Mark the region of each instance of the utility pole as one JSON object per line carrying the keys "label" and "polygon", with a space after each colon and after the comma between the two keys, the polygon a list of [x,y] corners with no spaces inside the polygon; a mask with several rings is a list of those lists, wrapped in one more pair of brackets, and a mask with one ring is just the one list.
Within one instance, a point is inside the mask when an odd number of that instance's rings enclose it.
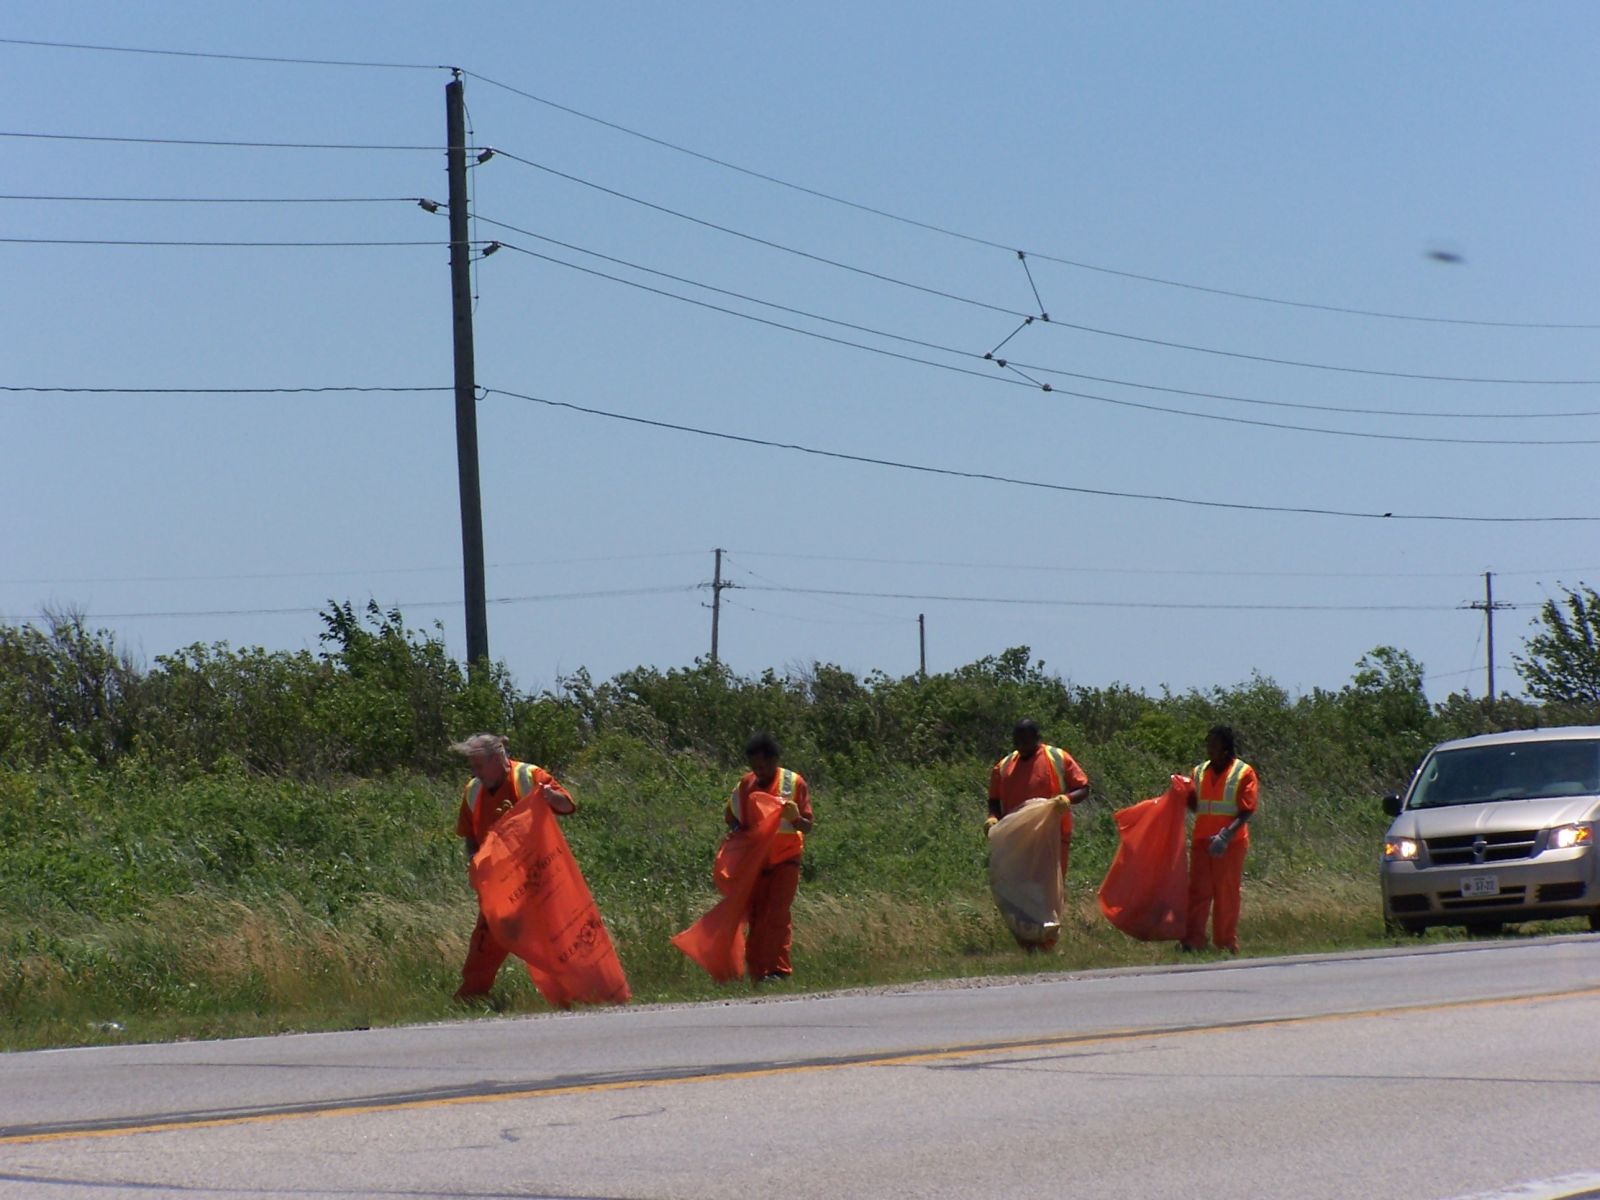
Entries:
{"label": "utility pole", "polygon": [[723,590],[739,586],[731,581],[724,581],[722,574],[722,561],[724,550],[719,548],[714,551],[715,558],[714,579],[710,586],[713,593],[712,610],[711,647],[710,659],[711,665],[715,669],[719,662],[720,595]]}
{"label": "utility pole", "polygon": [[455,408],[462,537],[466,639],[469,672],[487,664],[489,656],[476,409],[476,389],[470,277],[471,250],[469,227],[464,90],[459,70],[446,86],[448,202],[453,329]]}
{"label": "utility pole", "polygon": [[917,619],[919,630],[919,678],[925,682],[927,676],[926,665],[925,615],[920,612]]}
{"label": "utility pole", "polygon": [[1507,609],[1514,606],[1506,603],[1496,603],[1493,598],[1492,583],[1492,572],[1485,571],[1484,575],[1485,587],[1485,596],[1483,602],[1474,602],[1467,605],[1470,609],[1484,611],[1486,619],[1486,639],[1487,659],[1486,664],[1487,686],[1487,698],[1492,705],[1496,699],[1494,669],[1495,661],[1493,613],[1498,609]]}

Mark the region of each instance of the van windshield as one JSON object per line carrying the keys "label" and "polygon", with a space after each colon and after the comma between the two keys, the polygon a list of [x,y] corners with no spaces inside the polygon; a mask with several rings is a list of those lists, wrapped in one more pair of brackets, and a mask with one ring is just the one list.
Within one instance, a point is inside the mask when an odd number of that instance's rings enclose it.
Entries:
{"label": "van windshield", "polygon": [[1571,740],[1515,743],[1440,751],[1429,756],[1420,769],[1407,808],[1425,808],[1506,800],[1571,797],[1600,794],[1600,740]]}

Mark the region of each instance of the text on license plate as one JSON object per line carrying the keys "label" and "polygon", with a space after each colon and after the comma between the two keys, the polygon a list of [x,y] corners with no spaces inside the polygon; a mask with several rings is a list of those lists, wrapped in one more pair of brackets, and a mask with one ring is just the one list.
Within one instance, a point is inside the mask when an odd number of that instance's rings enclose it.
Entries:
{"label": "text on license plate", "polygon": [[1498,895],[1500,890],[1497,875],[1475,875],[1462,878],[1460,882],[1460,894],[1464,897],[1473,897],[1494,896]]}

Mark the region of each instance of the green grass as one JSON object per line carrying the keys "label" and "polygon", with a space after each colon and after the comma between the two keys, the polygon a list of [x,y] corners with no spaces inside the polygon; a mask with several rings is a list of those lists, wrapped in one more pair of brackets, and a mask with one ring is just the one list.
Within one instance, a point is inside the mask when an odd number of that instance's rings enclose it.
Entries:
{"label": "green grass", "polygon": [[[414,777],[326,786],[240,774],[180,777],[130,766],[106,772],[83,767],[0,774],[0,1047],[8,1049],[374,1026],[460,1017],[450,998],[476,912],[453,827],[457,786]],[[1142,944],[1122,936],[1100,917],[1092,895],[1116,848],[1110,810],[1139,796],[1099,801],[1080,816],[1069,882],[1069,912],[1055,953],[1023,956],[1008,937],[986,893],[981,763],[967,768],[885,773],[867,786],[815,788],[817,816],[796,908],[796,988],[817,989],[953,977],[1176,962],[1172,944]],[[667,942],[714,901],[708,875],[729,775],[689,759],[613,747],[566,773],[582,810],[564,826],[611,930],[639,1001],[682,1001],[745,993],[744,985],[715,986]],[[1268,796],[1253,835],[1240,935],[1249,953],[1273,954],[1387,944],[1378,914],[1375,850],[1383,825],[1372,804],[1288,792]],[[501,972],[499,1011],[536,1012],[545,1006],[513,961]]]}

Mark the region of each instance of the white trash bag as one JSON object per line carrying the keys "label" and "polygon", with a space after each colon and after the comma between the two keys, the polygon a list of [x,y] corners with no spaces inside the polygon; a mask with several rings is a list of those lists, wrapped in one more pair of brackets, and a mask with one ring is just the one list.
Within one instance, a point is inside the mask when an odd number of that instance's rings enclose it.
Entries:
{"label": "white trash bag", "polygon": [[1017,941],[1022,945],[1048,947],[1056,944],[1065,907],[1061,863],[1061,810],[1052,798],[1038,798],[1029,800],[997,823],[989,832],[990,860],[990,886],[1001,916]]}

